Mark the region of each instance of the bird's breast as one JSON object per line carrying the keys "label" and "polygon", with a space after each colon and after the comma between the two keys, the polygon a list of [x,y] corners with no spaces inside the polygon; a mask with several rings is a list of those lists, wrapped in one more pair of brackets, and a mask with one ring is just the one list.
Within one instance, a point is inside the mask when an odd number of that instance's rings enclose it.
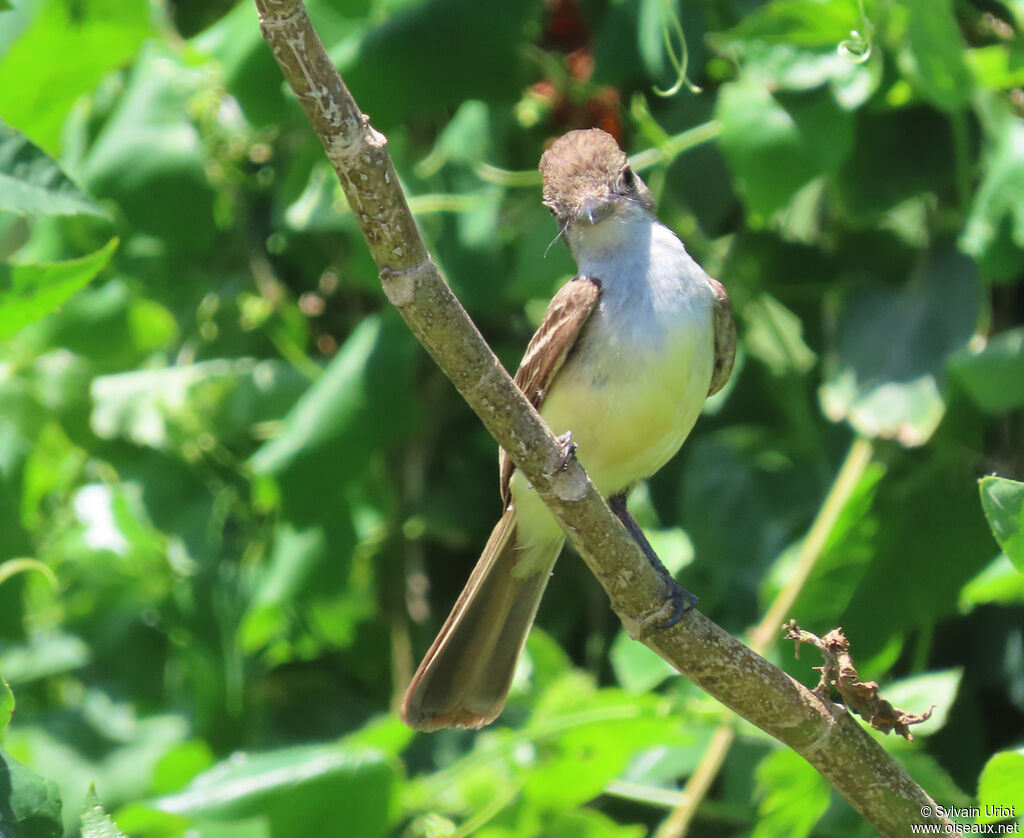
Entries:
{"label": "bird's breast", "polygon": [[631,301],[602,301],[587,323],[579,341],[553,383],[540,412],[556,434],[571,430],[579,459],[603,495],[613,494],[654,473],[677,452],[699,415],[709,387],[713,358],[710,310],[701,295],[681,292],[656,299],[639,295]]}

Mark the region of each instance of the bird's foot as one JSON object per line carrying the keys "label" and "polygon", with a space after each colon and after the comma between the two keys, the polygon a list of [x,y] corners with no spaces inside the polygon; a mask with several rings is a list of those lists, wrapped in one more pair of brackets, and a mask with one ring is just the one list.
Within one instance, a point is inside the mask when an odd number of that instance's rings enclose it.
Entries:
{"label": "bird's foot", "polygon": [[564,470],[575,455],[577,445],[573,440],[571,429],[555,438],[559,446],[561,457],[561,462],[560,469]]}
{"label": "bird's foot", "polygon": [[660,628],[665,629],[672,627],[688,612],[694,609],[698,602],[698,597],[691,592],[681,587],[662,566],[661,567],[667,577],[668,592],[665,597],[666,603],[671,603],[672,609],[667,619],[660,624]]}

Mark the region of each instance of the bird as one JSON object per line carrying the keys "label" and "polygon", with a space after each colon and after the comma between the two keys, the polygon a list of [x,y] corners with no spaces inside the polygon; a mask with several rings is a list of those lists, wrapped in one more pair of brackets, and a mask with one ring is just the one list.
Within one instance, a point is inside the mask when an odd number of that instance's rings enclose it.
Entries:
{"label": "bird", "polygon": [[[555,140],[540,158],[544,203],[558,222],[558,236],[571,250],[579,270],[554,296],[520,363],[514,380],[554,433],[567,442],[595,485],[668,582],[674,585],[626,509],[626,495],[638,482],[654,474],[675,455],[694,426],[706,398],[722,389],[731,374],[735,351],[735,330],[727,291],[690,256],[680,239],[655,216],[655,199],[613,137],[597,128],[572,131]],[[464,589],[409,684],[400,707],[401,719],[412,728],[428,731],[451,727],[475,729],[491,723],[501,712],[544,591],[566,537],[529,482],[502,450],[499,455],[499,486],[503,511]],[[691,606],[696,598],[675,586],[679,604],[670,623]]]}

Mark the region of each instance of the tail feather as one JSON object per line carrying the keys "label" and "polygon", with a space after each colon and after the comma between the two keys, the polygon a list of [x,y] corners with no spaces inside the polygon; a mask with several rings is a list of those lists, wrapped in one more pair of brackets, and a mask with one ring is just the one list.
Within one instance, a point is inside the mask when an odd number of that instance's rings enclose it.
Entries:
{"label": "tail feather", "polygon": [[[464,590],[412,680],[401,706],[402,719],[410,726],[426,731],[447,727],[479,728],[491,722],[503,708],[520,654],[524,646],[551,571],[563,544],[562,537],[521,548],[516,541],[516,513],[511,508],[500,518]],[[530,568],[529,574],[517,573],[517,568]]]}

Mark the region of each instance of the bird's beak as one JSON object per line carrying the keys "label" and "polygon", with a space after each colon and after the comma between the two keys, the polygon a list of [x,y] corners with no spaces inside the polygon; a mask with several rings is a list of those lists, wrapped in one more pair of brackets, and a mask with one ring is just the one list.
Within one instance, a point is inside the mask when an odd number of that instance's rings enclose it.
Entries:
{"label": "bird's beak", "polygon": [[594,227],[613,213],[614,209],[614,202],[606,197],[598,197],[588,196],[583,199],[574,215],[573,220],[578,223],[583,223]]}

